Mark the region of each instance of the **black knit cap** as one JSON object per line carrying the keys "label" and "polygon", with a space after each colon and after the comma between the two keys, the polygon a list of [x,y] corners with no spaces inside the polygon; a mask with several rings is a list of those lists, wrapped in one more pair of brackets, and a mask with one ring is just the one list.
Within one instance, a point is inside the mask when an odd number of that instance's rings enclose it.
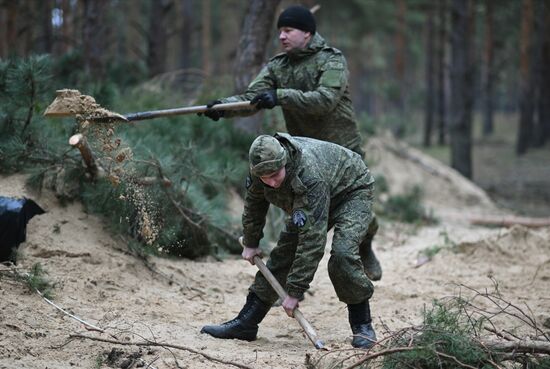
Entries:
{"label": "black knit cap", "polygon": [[305,32],[309,32],[314,35],[316,31],[316,23],[312,13],[309,9],[303,6],[298,5],[294,5],[285,9],[280,15],[277,22],[277,28],[286,27],[290,27],[301,30]]}

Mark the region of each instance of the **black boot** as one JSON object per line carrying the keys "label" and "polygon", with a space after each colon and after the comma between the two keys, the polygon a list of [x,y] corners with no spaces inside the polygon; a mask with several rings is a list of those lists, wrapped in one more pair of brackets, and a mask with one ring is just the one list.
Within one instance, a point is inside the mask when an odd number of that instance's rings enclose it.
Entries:
{"label": "black boot", "polygon": [[237,339],[249,341],[255,340],[258,330],[258,325],[263,319],[271,307],[262,302],[252,291],[247,297],[246,303],[236,318],[227,322],[217,325],[209,325],[205,326],[201,329],[201,333],[207,333],[216,338],[231,339]]}
{"label": "black boot", "polygon": [[364,302],[356,304],[348,304],[349,321],[353,334],[352,346],[357,348],[370,349],[376,343],[376,335],[371,323],[371,319],[369,301],[365,300]]}

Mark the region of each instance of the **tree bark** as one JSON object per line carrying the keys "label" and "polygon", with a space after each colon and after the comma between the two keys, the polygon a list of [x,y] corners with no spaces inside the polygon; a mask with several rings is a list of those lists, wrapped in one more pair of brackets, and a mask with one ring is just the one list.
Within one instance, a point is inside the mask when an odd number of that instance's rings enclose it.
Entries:
{"label": "tree bark", "polygon": [[434,90],[434,62],[435,58],[434,51],[434,12],[436,4],[434,1],[428,2],[427,17],[427,27],[426,68],[425,72],[426,86],[425,117],[424,138],[423,145],[427,147],[431,146],[431,139],[433,127],[434,115],[434,101],[435,97]]}
{"label": "tree bark", "polygon": [[42,53],[51,53],[53,49],[53,37],[52,16],[52,12],[54,5],[52,0],[41,0],[40,3],[40,9],[37,15],[40,21],[39,22],[41,30],[40,35],[38,40],[38,45],[37,50]]}
{"label": "tree bark", "polygon": [[167,43],[168,37],[166,27],[166,16],[173,6],[172,0],[152,0],[150,5],[151,7],[150,11],[148,45],[147,64],[150,77],[166,72],[167,50]]}
{"label": "tree bark", "polygon": [[471,135],[471,104],[470,102],[473,91],[471,82],[472,78],[470,56],[470,38],[468,34],[470,26],[470,14],[469,9],[471,5],[471,1],[457,0],[452,0],[451,6],[452,16],[451,46],[452,50],[451,61],[451,123],[450,127],[451,155],[451,166],[467,178],[472,178]]}
{"label": "tree bark", "polygon": [[[395,96],[395,106],[399,114],[403,114],[405,106],[405,96],[404,92],[406,88],[405,83],[406,48],[406,4],[405,0],[396,0],[397,11],[396,18],[397,24],[395,38],[395,56],[394,60],[397,89],[397,96]],[[395,129],[395,133],[397,137],[402,137],[404,133],[404,126],[401,122]]]}
{"label": "tree bark", "polygon": [[534,96],[532,87],[531,72],[532,27],[533,25],[533,0],[523,0],[522,7],[520,46],[520,119],[518,129],[516,145],[516,154],[521,155],[526,153],[530,144],[534,126],[533,115],[534,108],[533,100]]}
{"label": "tree bark", "polygon": [[93,180],[102,175],[103,171],[99,167],[96,162],[92,151],[86,140],[85,136],[79,133],[74,135],[70,137],[69,142],[70,145],[77,148],[80,152],[87,171]]}
{"label": "tree bark", "polygon": [[546,28],[544,23],[545,19],[545,7],[548,6],[547,2],[542,1],[537,3],[536,2],[534,25],[533,50],[532,52],[533,60],[531,64],[532,84],[532,88],[535,96],[533,109],[534,129],[531,138],[531,146],[536,147],[540,147],[544,145],[544,124],[541,120],[540,107],[545,104],[549,104],[549,100],[542,100],[543,78],[543,58],[544,38],[548,37],[543,34]]}
{"label": "tree bark", "polygon": [[194,15],[193,8],[191,0],[180,0],[180,17],[182,23],[180,33],[180,47],[179,66],[183,69],[187,69],[191,67],[192,63],[192,48],[191,43],[194,25]]}
{"label": "tree bark", "polygon": [[202,59],[203,72],[205,76],[209,76],[211,72],[211,62],[210,60],[211,56],[210,52],[211,46],[211,5],[210,0],[202,0],[202,35],[201,39]]}
{"label": "tree bark", "polygon": [[107,39],[106,16],[106,12],[109,5],[109,0],[83,0],[83,5],[82,44],[84,52],[84,66],[89,76],[93,76],[92,78],[102,80],[105,75],[105,67],[103,59],[103,53],[108,43]]}
{"label": "tree bark", "polygon": [[541,127],[542,142],[543,144],[550,139],[550,103],[548,103],[550,100],[550,4],[544,2],[544,17],[545,17],[543,33],[544,37],[542,48],[541,65],[541,83],[539,103],[538,112],[539,110],[539,120]]}
{"label": "tree bark", "polygon": [[438,106],[437,110],[438,130],[438,145],[444,145],[446,140],[445,140],[447,125],[447,107],[446,80],[447,70],[445,61],[446,53],[445,51],[447,46],[447,34],[446,30],[447,24],[447,16],[446,18],[447,9],[446,0],[439,0],[438,5],[439,21],[438,36],[437,61],[438,65],[437,70],[437,100]]}
{"label": "tree bark", "polygon": [[18,9],[16,1],[7,1],[7,16],[6,27],[7,49],[7,55],[10,56],[17,55],[17,46],[18,42],[17,37],[17,17]]}
{"label": "tree bark", "polygon": [[[0,58],[5,58],[7,55],[7,35],[6,28],[8,27],[3,26],[5,27],[0,27]],[[5,5],[1,4],[3,5],[0,5],[0,24],[7,25],[7,23]]]}
{"label": "tree bark", "polygon": [[507,227],[511,227],[515,225],[520,225],[531,228],[548,227],[550,226],[550,218],[535,218],[529,217],[507,216],[484,216],[482,217],[474,217],[469,219],[470,223],[475,225],[490,226]]}
{"label": "tree bark", "polygon": [[73,44],[73,34],[74,30],[73,23],[73,10],[69,0],[62,0],[61,6],[63,17],[63,22],[61,28],[61,35],[60,39],[57,43],[59,51],[59,54],[63,54],[69,51],[69,50]]}
{"label": "tree bark", "polygon": [[[235,93],[239,94],[245,91],[248,85],[260,70],[265,61],[267,45],[271,36],[274,23],[276,10],[281,0],[249,0],[248,7],[244,19],[236,57],[234,70],[235,76]],[[243,118],[236,119],[235,126],[245,131],[252,133],[259,133],[261,129],[262,117],[263,114],[256,114],[252,116]]]}
{"label": "tree bark", "polygon": [[272,34],[276,10],[281,0],[249,0],[248,7],[244,19],[235,62],[235,93],[242,93],[251,81],[257,74],[265,61],[267,45]]}
{"label": "tree bark", "polygon": [[484,93],[483,122],[483,136],[486,137],[490,136],[493,132],[494,94],[494,81],[495,77],[494,60],[494,0],[486,0],[485,33],[484,73]]}

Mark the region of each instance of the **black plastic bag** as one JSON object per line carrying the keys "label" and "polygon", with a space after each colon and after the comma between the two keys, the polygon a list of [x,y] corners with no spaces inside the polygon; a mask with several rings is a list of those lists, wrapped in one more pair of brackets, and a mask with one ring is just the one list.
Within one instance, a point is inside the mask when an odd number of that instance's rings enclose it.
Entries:
{"label": "black plastic bag", "polygon": [[23,198],[13,198],[0,196],[0,262],[9,261],[16,263],[16,252],[18,245],[26,240],[26,228],[27,224],[35,215],[39,215],[46,212],[31,199]]}

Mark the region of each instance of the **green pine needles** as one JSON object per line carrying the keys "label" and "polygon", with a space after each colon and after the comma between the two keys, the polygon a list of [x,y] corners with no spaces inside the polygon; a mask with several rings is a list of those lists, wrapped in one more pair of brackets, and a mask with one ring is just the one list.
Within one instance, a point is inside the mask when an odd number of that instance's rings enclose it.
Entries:
{"label": "green pine needles", "polygon": [[382,369],[419,368],[430,369],[475,367],[473,368],[494,368],[489,363],[490,357],[473,338],[480,330],[484,320],[470,320],[465,311],[466,302],[459,298],[457,298],[446,304],[440,301],[434,301],[432,307],[424,311],[424,324],[417,330],[407,330],[393,339],[392,345],[403,346],[414,346],[414,350],[400,352],[386,357],[383,362]]}

